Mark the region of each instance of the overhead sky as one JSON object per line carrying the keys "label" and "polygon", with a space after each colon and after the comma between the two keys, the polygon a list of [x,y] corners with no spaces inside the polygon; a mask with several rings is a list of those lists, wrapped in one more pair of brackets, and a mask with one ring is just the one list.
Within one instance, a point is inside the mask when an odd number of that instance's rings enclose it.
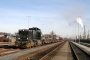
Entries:
{"label": "overhead sky", "polygon": [[[71,36],[75,35],[75,30],[77,35],[78,31],[78,29],[77,25],[79,24],[76,24],[76,29],[75,26],[75,21],[77,16],[80,16],[83,21],[83,23],[86,27],[86,30],[90,30],[89,26],[90,28],[90,1],[88,0],[0,0],[0,32],[6,32],[13,33],[18,32],[19,29],[28,29],[28,17],[26,16],[32,16],[30,17],[29,18],[29,27],[40,27],[38,28],[42,29],[43,34],[47,34],[51,32],[52,31],[54,31],[57,35],[64,36],[62,37],[68,36],[73,37]],[[80,30],[79,28],[81,35],[83,32],[83,28],[82,30],[80,26]]]}

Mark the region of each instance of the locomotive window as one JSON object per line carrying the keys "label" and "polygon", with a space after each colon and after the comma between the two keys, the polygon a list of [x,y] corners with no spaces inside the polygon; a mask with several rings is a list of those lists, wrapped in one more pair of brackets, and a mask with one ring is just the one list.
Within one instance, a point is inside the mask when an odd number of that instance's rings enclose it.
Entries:
{"label": "locomotive window", "polygon": [[21,33],[19,34],[20,38],[27,38],[28,36],[28,34],[26,33]]}
{"label": "locomotive window", "polygon": [[40,30],[36,30],[39,32],[40,32]]}

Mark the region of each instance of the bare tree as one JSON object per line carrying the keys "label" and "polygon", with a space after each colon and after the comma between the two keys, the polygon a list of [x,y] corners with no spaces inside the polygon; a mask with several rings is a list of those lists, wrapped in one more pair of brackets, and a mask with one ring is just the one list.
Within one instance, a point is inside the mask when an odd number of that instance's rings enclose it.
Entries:
{"label": "bare tree", "polygon": [[56,38],[57,35],[56,35],[54,31],[50,31],[52,32],[50,34],[53,39]]}

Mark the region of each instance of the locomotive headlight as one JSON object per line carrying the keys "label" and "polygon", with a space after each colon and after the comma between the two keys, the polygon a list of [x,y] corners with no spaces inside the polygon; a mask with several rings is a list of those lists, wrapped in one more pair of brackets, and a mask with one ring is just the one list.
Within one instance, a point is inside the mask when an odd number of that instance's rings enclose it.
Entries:
{"label": "locomotive headlight", "polygon": [[27,39],[28,39],[28,38],[27,37]]}
{"label": "locomotive headlight", "polygon": [[18,39],[20,39],[19,37]]}

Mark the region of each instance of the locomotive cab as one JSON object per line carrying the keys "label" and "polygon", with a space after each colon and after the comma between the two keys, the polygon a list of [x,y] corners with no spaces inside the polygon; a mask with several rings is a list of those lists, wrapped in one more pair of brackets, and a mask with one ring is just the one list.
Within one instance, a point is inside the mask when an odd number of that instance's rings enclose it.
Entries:
{"label": "locomotive cab", "polygon": [[25,47],[29,48],[31,45],[29,39],[29,31],[26,29],[21,29],[20,31],[19,29],[18,36],[16,39],[16,42],[15,43],[16,47],[27,48]]}
{"label": "locomotive cab", "polygon": [[19,38],[17,39],[22,40],[28,40],[28,35],[29,37],[28,30],[26,30],[22,29],[24,30],[19,30]]}

